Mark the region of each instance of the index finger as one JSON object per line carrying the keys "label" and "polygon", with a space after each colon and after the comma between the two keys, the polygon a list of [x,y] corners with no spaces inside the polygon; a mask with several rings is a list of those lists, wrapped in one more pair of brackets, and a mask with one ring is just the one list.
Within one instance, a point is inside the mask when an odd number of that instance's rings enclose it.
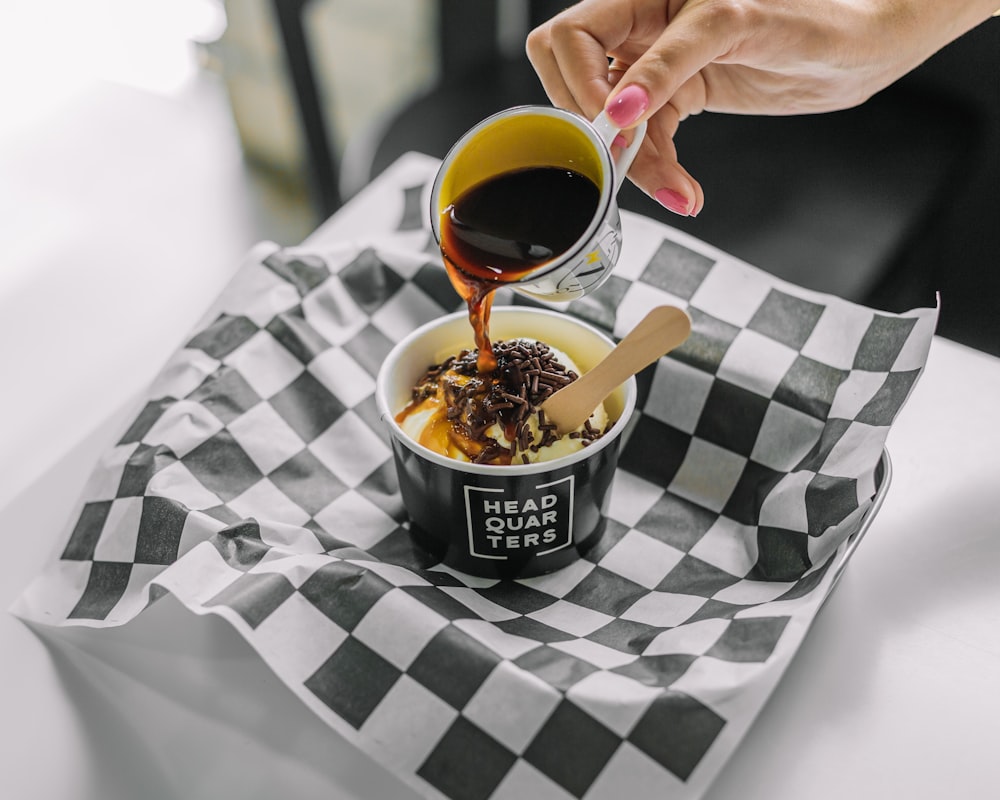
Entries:
{"label": "index finger", "polygon": [[551,98],[554,90],[564,103],[570,103],[591,119],[599,114],[612,87],[608,74],[608,55],[626,41],[632,29],[631,0],[584,0],[549,20],[529,35],[527,45],[528,55]]}

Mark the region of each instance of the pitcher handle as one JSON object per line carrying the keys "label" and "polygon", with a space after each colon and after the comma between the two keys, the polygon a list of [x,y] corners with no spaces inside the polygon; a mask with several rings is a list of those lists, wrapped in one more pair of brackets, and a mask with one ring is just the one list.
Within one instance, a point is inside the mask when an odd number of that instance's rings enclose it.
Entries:
{"label": "pitcher handle", "polygon": [[[614,163],[615,169],[615,176],[614,191],[616,195],[642,143],[646,130],[647,125],[644,121],[633,129],[634,133],[633,140],[621,153]],[[591,123],[610,151],[613,142],[622,130],[612,123],[606,112],[602,111]]]}

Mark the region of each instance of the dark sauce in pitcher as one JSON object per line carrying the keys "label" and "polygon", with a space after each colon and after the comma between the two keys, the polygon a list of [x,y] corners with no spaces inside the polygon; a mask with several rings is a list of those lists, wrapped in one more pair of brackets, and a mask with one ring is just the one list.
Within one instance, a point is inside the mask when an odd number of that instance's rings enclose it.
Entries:
{"label": "dark sauce in pitcher", "polygon": [[516,281],[539,266],[563,254],[582,236],[593,219],[600,201],[600,189],[592,180],[574,171],[556,167],[536,167],[503,173],[471,187],[443,211],[440,222],[442,254],[449,277],[455,289],[467,304],[479,354],[477,366],[480,372],[489,372],[497,367],[489,337],[489,316],[494,292],[501,284]]}

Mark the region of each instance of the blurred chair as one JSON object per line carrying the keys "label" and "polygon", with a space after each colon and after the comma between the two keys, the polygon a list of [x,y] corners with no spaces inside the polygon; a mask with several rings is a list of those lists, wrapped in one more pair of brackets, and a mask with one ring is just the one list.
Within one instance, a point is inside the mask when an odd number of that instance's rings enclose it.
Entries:
{"label": "blurred chair", "polygon": [[337,210],[341,203],[339,191],[339,163],[333,151],[326,115],[323,108],[310,47],[310,40],[305,25],[304,10],[312,0],[271,0],[275,20],[277,24],[302,131],[308,173],[307,177],[312,201],[321,220]]}

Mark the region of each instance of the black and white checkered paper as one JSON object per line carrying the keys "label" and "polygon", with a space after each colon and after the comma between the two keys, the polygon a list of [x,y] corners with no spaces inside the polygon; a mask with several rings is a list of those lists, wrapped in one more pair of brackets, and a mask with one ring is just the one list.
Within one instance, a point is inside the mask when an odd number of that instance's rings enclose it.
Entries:
{"label": "black and white checkered paper", "polygon": [[13,608],[23,618],[48,624],[106,626],[125,624],[167,591],[196,613],[217,613],[234,625],[282,680],[333,728],[430,798],[698,798],[731,755],[795,652],[846,559],[878,492],[877,470],[889,428],[923,368],[937,318],[933,308],[893,316],[793,287],[660,224],[624,213],[625,246],[615,275],[598,292],[565,308],[621,337],[655,304],[686,307],[695,323],[689,341],[640,375],[640,408],[623,449],[606,536],[586,559],[548,576],[509,582],[469,578],[434,563],[410,544],[385,428],[372,401],[376,371],[392,344],[420,324],[459,307],[424,221],[425,193],[437,162],[415,155],[402,159],[300,249],[259,245],[198,331],[161,371],[142,410],[97,467],[67,531],[61,555],[28,589]]}

